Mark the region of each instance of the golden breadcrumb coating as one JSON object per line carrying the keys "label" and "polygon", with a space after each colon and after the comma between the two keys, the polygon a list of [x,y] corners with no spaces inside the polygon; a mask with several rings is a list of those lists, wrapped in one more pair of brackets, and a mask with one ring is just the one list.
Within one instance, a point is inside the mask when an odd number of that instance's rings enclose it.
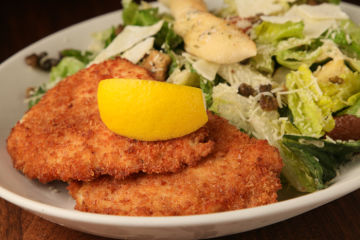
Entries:
{"label": "golden breadcrumb coating", "polygon": [[212,151],[214,143],[208,139],[208,130],[206,126],[193,133],[183,137],[166,141],[144,142],[131,139],[117,135],[106,128],[100,118],[97,102],[97,92],[98,84],[102,79],[117,78],[132,78],[153,80],[148,71],[123,59],[118,58],[114,60],[109,60],[102,63],[93,65],[67,78],[46,93],[39,103],[30,109],[23,118],[13,129],[7,141],[7,149],[13,160],[14,166],[30,178],[37,178],[43,183],[55,180],[67,181],[72,180],[88,181],[102,175],[111,175],[118,179],[122,179],[128,175],[139,172],[153,173],[176,172],[188,165],[192,166]]}
{"label": "golden breadcrumb coating", "polygon": [[208,125],[210,132],[210,136],[215,142],[215,148],[213,152],[197,165],[193,167],[188,167],[177,173],[167,174],[139,174],[131,176],[123,180],[118,180],[111,177],[102,177],[90,182],[71,182],[68,188],[70,193],[76,201],[76,209],[83,211],[106,214],[140,216],[168,216],[201,214],[247,208],[277,202],[277,192],[281,187],[279,177],[283,164],[277,149],[269,145],[266,141],[253,139],[239,131],[225,120],[210,113]]}

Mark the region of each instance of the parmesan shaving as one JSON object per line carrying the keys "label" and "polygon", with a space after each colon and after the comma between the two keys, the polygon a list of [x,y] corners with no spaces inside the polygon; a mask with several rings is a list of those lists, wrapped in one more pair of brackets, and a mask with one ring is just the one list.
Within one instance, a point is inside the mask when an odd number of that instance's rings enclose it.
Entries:
{"label": "parmesan shaving", "polygon": [[161,28],[163,24],[163,21],[159,21],[159,22],[151,26],[139,27],[141,26],[129,26],[125,27],[123,31],[115,38],[107,48],[100,52],[96,58],[89,64],[90,65],[102,62],[112,57],[120,54],[124,52],[132,47],[138,43],[151,36],[156,34]]}
{"label": "parmesan shaving", "polygon": [[305,25],[304,29],[304,33],[306,37],[313,38],[317,38],[328,29],[336,25],[336,20],[341,19],[349,19],[348,15],[342,11],[340,7],[333,4],[324,3],[319,5],[314,6],[306,5],[296,5],[291,8],[288,12],[281,16],[262,16],[261,20],[276,23],[284,23],[288,21],[296,22],[303,21]]}
{"label": "parmesan shaving", "polygon": [[135,64],[137,64],[153,47],[155,38],[151,37],[150,37],[139,43],[130,49],[123,53],[122,57],[130,61]]}

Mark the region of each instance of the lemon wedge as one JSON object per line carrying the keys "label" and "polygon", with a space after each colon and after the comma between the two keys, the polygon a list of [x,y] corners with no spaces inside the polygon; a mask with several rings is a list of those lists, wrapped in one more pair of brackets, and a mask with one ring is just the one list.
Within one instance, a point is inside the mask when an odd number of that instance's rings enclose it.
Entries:
{"label": "lemon wedge", "polygon": [[127,79],[108,79],[103,80],[99,83],[97,97],[100,116],[104,124],[112,131],[120,135],[139,140],[147,141],[166,140],[183,136],[195,131],[204,125],[208,120],[203,96],[201,90],[197,88],[149,80]]}

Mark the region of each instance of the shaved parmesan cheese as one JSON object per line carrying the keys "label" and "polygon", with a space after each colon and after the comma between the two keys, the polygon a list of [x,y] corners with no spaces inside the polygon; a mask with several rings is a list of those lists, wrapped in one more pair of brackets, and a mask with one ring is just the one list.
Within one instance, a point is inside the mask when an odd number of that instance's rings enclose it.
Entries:
{"label": "shaved parmesan cheese", "polygon": [[282,24],[288,22],[298,22],[302,21],[302,18],[298,16],[294,15],[286,14],[287,15],[279,16],[261,16],[261,18],[263,21],[275,23]]}
{"label": "shaved parmesan cheese", "polygon": [[331,27],[336,25],[336,19],[348,19],[348,15],[342,11],[340,7],[336,5],[325,3],[315,6],[307,5],[293,6],[285,15],[281,16],[262,16],[261,20],[276,23],[284,23],[288,21],[295,22],[303,21],[305,26],[304,27],[304,35],[310,38],[316,38],[320,36],[324,32]]}
{"label": "shaved parmesan cheese", "polygon": [[203,59],[199,59],[192,65],[196,72],[208,80],[212,81],[214,80],[219,69],[220,65],[215,63],[210,62]]}
{"label": "shaved parmesan cheese", "polygon": [[225,4],[223,0],[215,0],[217,1],[211,0],[204,0],[205,4],[206,3],[208,10],[208,11],[213,12],[215,12],[222,8],[224,5]]}
{"label": "shaved parmesan cheese", "polygon": [[211,107],[211,110],[219,114],[226,119],[230,121],[230,123],[247,132],[251,129],[250,124],[247,122],[248,118],[248,110],[251,103],[252,99],[244,97],[238,94],[237,93],[237,89],[231,86],[226,85],[221,83],[213,88],[212,98],[214,103]]}
{"label": "shaved parmesan cheese", "polygon": [[263,111],[261,108],[257,97],[243,97],[237,93],[237,88],[233,86],[229,86],[226,84],[219,84],[213,88],[212,98],[213,96],[213,104],[210,109],[222,117],[228,120],[232,124],[259,139],[266,139],[271,145],[278,146],[282,136],[281,127],[282,121],[277,111]]}
{"label": "shaved parmesan cheese", "polygon": [[210,62],[193,55],[183,52],[182,55],[192,66],[197,73],[206,79],[211,81],[215,79],[217,73],[221,65],[216,63]]}
{"label": "shaved parmesan cheese", "polygon": [[167,6],[169,5],[161,2],[154,2],[150,4],[152,5],[151,6],[154,8],[158,8],[158,13],[161,14],[169,14],[171,13],[169,8]]}
{"label": "shaved parmesan cheese", "polygon": [[156,34],[161,28],[163,24],[163,21],[159,21],[159,22],[151,26],[127,26],[112,42],[108,47],[101,52],[99,54],[89,65],[101,62],[112,57],[120,54],[129,49],[141,41],[151,36]]}
{"label": "shaved parmesan cheese", "polygon": [[323,59],[324,60],[328,58],[337,59],[345,59],[346,57],[341,51],[338,47],[333,41],[329,40],[323,40],[323,45],[321,46],[322,52],[321,56],[319,56],[319,59]]}
{"label": "shaved parmesan cheese", "polygon": [[254,70],[248,65],[235,64],[231,64],[229,65],[222,65],[219,69],[218,74],[235,88],[237,89],[242,83],[245,83],[251,86],[256,89],[258,89],[260,85],[263,85],[272,84],[272,82],[269,78]]}
{"label": "shaved parmesan cheese", "polygon": [[273,13],[279,12],[283,9],[283,5],[279,3],[278,3],[274,0],[235,0],[238,15],[243,18],[255,16],[258,14],[263,14],[267,15]]}
{"label": "shaved parmesan cheese", "polygon": [[304,35],[309,37],[312,38],[316,38],[318,37],[328,29],[332,27],[332,26],[336,26],[336,22],[334,19],[322,20],[316,20],[308,19],[305,21],[304,34]]}
{"label": "shaved parmesan cheese", "polygon": [[322,4],[313,6],[311,5],[301,5],[297,7],[301,13],[309,18],[321,20],[322,19],[348,19],[348,15],[344,12],[341,9],[338,5],[337,5],[325,3]]}
{"label": "shaved parmesan cheese", "polygon": [[150,37],[139,43],[130,49],[124,52],[122,56],[124,58],[130,61],[135,64],[137,64],[153,47],[155,38],[154,37]]}

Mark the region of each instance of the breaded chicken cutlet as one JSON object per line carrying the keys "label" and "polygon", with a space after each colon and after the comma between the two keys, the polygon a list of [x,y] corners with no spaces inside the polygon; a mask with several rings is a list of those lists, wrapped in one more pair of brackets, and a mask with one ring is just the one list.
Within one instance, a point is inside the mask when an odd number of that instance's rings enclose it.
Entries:
{"label": "breaded chicken cutlet", "polygon": [[99,82],[104,79],[115,78],[132,78],[152,80],[151,76],[146,70],[123,59],[117,58],[87,68],[65,79],[45,94],[38,104],[31,108],[12,130],[7,142],[7,149],[13,160],[14,167],[20,170],[29,178],[36,179],[44,183],[55,180],[69,181],[74,180],[88,181],[102,175],[110,175],[118,179],[122,179],[133,173],[141,172],[152,173],[175,172],[188,165],[192,166],[212,151],[214,143],[209,140],[207,126],[201,128],[195,132],[183,137],[166,141],[144,142],[131,139],[117,135],[105,127],[100,118],[97,102],[97,90]]}
{"label": "breaded chicken cutlet", "polygon": [[276,202],[277,198],[277,192],[281,187],[279,176],[283,165],[278,150],[263,140],[256,140],[239,131],[225,120],[210,113],[208,125],[210,132],[210,138],[215,141],[215,147],[212,153],[208,156],[195,167],[189,167],[177,173],[171,174],[139,174],[129,177],[124,180],[117,180],[111,177],[102,177],[90,182],[71,182],[68,188],[70,193],[76,201],[76,209],[89,212],[107,214],[141,216],[168,216],[201,214],[239,209],[258,206]]}

